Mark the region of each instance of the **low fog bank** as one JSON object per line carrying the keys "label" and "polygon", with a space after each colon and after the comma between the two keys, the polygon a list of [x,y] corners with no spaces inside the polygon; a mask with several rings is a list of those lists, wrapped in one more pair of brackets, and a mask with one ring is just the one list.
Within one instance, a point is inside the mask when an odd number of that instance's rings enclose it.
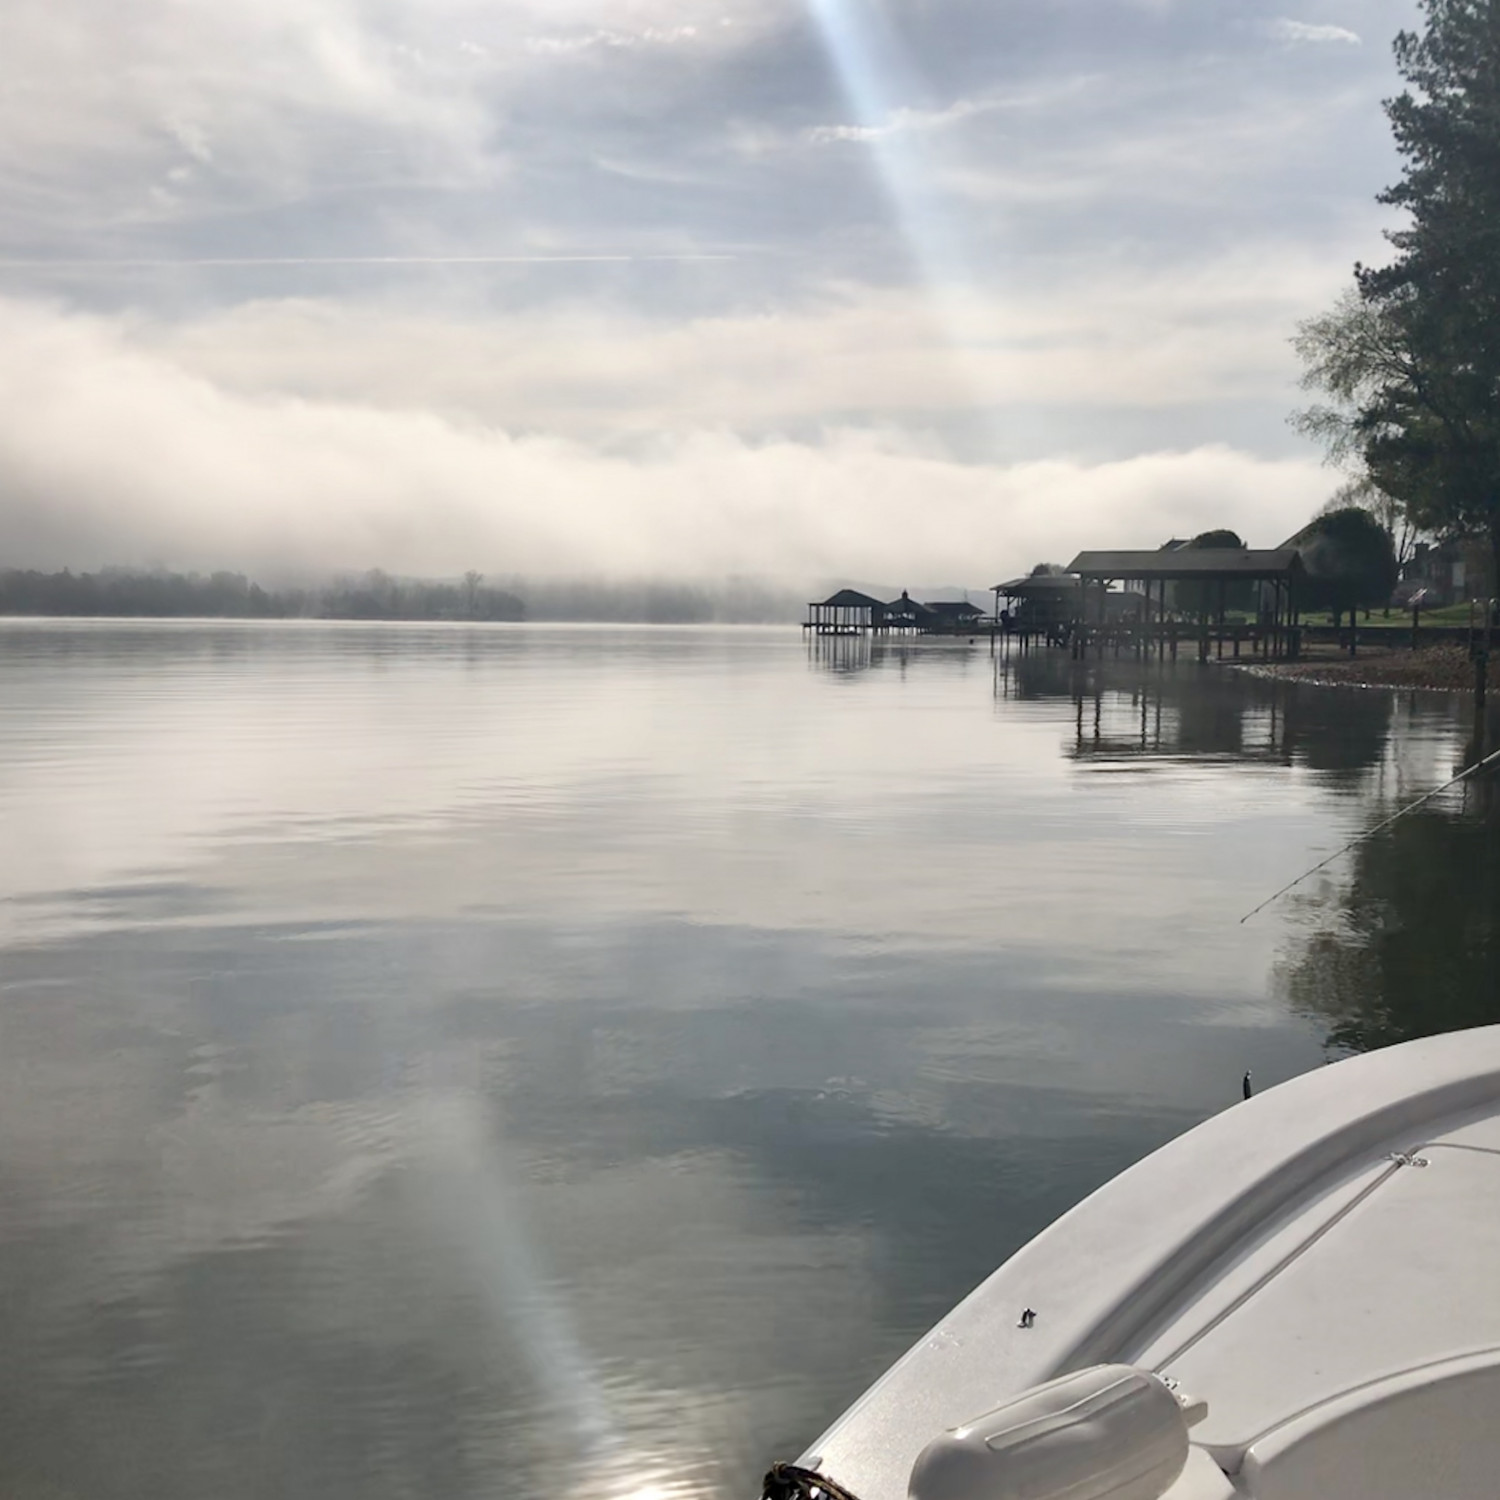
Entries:
{"label": "low fog bank", "polygon": [[[97,317],[0,298],[0,533],[7,565],[50,570],[118,564],[205,572],[229,566],[263,582],[280,570],[382,569],[410,577],[457,579],[473,568],[492,578],[555,580],[527,601],[537,615],[575,589],[566,579],[613,579],[604,593],[623,601],[646,586],[629,580],[670,580],[674,593],[698,591],[700,579],[760,578],[793,588],[799,580],[955,578],[984,587],[1045,557],[1066,558],[1084,547],[1142,546],[1224,525],[1267,545],[1291,533],[1327,497],[1331,480],[1316,456],[1278,458],[1212,443],[1095,457],[1067,450],[1052,458],[965,460],[912,418],[867,410],[799,435],[755,436],[687,414],[636,412],[652,440],[625,445],[546,425],[547,412],[455,413],[438,404],[382,404],[379,392],[269,387],[250,390],[164,351],[131,319]],[[605,606],[570,602],[557,610],[592,615]]]}
{"label": "low fog bank", "polygon": [[799,622],[810,592],[768,582],[744,579],[682,581],[659,579],[615,580],[596,578],[530,580],[511,577],[504,586],[522,597],[529,620],[567,622],[773,624]]}
{"label": "low fog bank", "polygon": [[648,623],[793,623],[799,620],[807,591],[744,578],[695,581],[587,578],[534,580],[516,576],[494,581],[473,570],[456,579],[402,578],[377,569],[360,574],[256,581],[239,572],[188,573],[108,567],[98,572],[0,570],[0,615],[58,617],[521,621]]}

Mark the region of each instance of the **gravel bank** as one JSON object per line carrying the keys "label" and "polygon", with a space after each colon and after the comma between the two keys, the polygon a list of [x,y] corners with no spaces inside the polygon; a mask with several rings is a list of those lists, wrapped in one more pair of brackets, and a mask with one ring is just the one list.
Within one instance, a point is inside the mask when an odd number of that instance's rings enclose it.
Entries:
{"label": "gravel bank", "polygon": [[[1365,687],[1395,687],[1471,693],[1474,685],[1474,666],[1464,646],[1446,644],[1415,650],[1361,644],[1356,658],[1334,652],[1297,661],[1246,665],[1239,668],[1261,676],[1287,678],[1323,684]],[[1500,662],[1490,670],[1490,682],[1500,692]]]}

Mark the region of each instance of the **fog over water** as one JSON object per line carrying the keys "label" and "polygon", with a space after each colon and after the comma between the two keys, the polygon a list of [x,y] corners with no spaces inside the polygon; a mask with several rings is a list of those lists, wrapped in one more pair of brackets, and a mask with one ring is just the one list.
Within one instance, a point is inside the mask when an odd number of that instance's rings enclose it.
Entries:
{"label": "fog over water", "polygon": [[1470,726],[1444,697],[1318,689],[1219,672],[992,656],[984,643],[808,645],[789,630],[0,622],[0,847],[25,853],[0,865],[0,1488],[10,1497],[380,1496],[743,1496],[771,1458],[792,1456],[898,1353],[1018,1244],[1132,1159],[1237,1098],[1245,1067],[1264,1088],[1353,1047],[1497,1017],[1492,980],[1500,918],[1484,795],[1460,790],[1244,926],[1238,918],[1286,879],[1454,770]]}

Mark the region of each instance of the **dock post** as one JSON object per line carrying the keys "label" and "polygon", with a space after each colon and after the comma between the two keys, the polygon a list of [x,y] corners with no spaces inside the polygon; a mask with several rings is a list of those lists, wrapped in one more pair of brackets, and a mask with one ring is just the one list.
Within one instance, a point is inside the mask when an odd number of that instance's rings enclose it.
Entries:
{"label": "dock post", "polygon": [[1475,685],[1474,690],[1474,737],[1478,756],[1482,757],[1485,753],[1486,725],[1486,701],[1488,652],[1482,644],[1474,652]]}

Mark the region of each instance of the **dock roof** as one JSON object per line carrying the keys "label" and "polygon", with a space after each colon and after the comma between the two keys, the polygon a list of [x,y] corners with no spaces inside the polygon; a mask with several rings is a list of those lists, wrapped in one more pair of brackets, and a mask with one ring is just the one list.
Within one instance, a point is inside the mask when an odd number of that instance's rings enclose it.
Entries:
{"label": "dock roof", "polygon": [[906,615],[915,618],[921,615],[933,613],[930,606],[909,597],[904,593],[901,597],[887,602],[884,607],[888,615]]}
{"label": "dock roof", "polygon": [[847,588],[839,591],[820,603],[821,607],[846,608],[865,608],[882,611],[887,608],[884,602],[856,590]]}
{"label": "dock roof", "polygon": [[1032,574],[992,586],[991,592],[997,592],[1009,596],[1018,596],[1034,592],[1076,591],[1080,586],[1080,579],[1069,574]]}
{"label": "dock roof", "polygon": [[1302,570],[1300,555],[1295,549],[1184,548],[1169,551],[1143,550],[1086,551],[1077,554],[1067,572],[1086,578],[1129,579],[1284,579]]}

